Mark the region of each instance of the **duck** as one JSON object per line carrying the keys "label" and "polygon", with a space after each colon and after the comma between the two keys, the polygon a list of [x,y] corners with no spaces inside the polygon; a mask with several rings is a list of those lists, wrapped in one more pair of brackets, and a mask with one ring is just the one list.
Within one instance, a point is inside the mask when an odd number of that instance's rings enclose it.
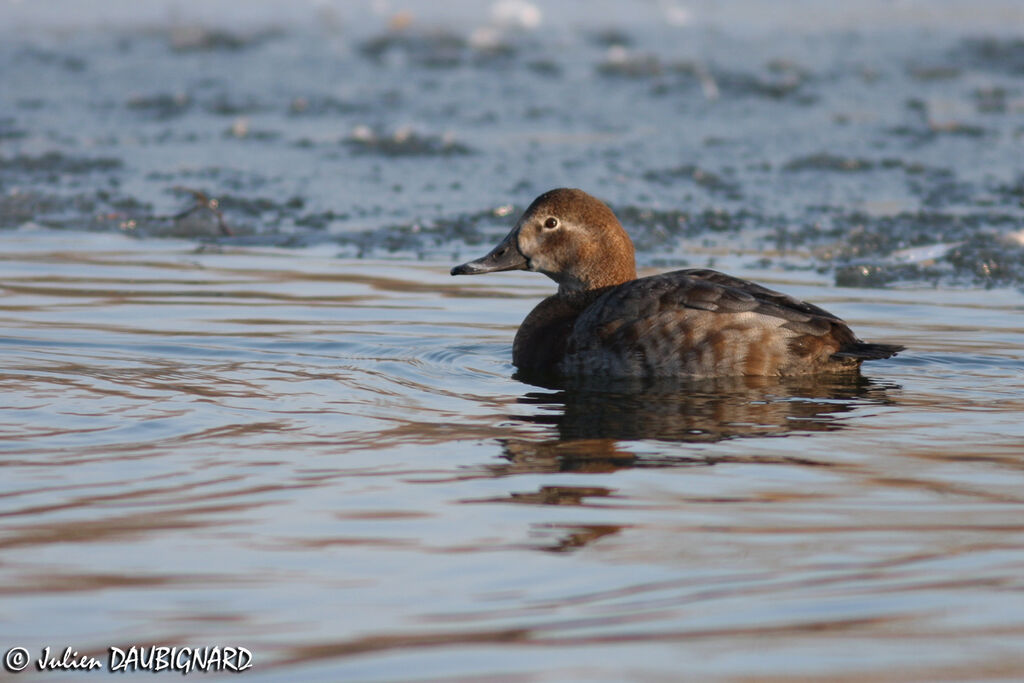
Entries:
{"label": "duck", "polygon": [[575,378],[626,378],[780,376],[858,372],[862,361],[890,358],[906,348],[901,345],[861,342],[843,320],[822,308],[740,278],[710,269],[685,269],[637,278],[634,244],[612,210],[605,203],[580,189],[558,188],[539,195],[525,211],[505,238],[485,256],[451,268],[451,275],[474,275],[515,270],[540,272],[558,283],[557,293],[541,301],[521,323],[513,343],[512,362],[523,375]]}

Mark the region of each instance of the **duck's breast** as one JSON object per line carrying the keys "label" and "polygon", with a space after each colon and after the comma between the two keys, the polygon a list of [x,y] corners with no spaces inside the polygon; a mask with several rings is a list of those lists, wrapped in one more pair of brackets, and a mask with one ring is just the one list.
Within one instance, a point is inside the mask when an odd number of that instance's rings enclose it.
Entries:
{"label": "duck's breast", "polygon": [[513,362],[519,370],[528,373],[557,373],[560,360],[564,357],[567,341],[580,312],[579,308],[571,306],[558,296],[551,296],[539,303],[526,318],[520,326],[513,343]]}

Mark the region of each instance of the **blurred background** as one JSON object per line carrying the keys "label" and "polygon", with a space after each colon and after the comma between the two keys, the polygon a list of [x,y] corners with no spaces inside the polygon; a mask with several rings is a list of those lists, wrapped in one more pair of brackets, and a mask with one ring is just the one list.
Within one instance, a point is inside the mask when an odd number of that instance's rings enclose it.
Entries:
{"label": "blurred background", "polygon": [[[686,237],[757,247],[812,249],[814,265],[834,271],[840,283],[876,285],[908,280],[1020,285],[1024,272],[1019,222],[1024,186],[1019,160],[1024,139],[1024,51],[1019,34],[1024,10],[1015,2],[783,2],[531,2],[508,0],[490,3],[278,2],[22,2],[4,0],[4,59],[0,218],[5,229],[33,225],[157,236],[232,237],[247,244],[298,245],[331,242],[345,255],[446,255],[503,231],[509,214],[552,186],[579,186],[609,201],[627,220],[645,261],[685,262]],[[168,221],[205,199],[217,199],[222,217],[200,212]]]}

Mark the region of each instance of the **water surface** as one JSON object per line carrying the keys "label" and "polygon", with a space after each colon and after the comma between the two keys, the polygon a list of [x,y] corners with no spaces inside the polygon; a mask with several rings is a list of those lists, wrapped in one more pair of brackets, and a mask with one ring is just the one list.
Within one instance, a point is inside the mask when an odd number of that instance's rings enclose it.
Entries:
{"label": "water surface", "polygon": [[931,291],[836,290],[818,276],[776,283],[845,315],[868,338],[905,340],[913,351],[871,366],[862,382],[756,381],[574,391],[528,386],[511,379],[510,339],[521,316],[551,286],[528,274],[450,280],[443,264],[345,260],[319,250],[200,250],[185,242],[28,232],[9,234],[3,312],[3,575],[6,639],[94,648],[144,642],[245,643],[265,674],[292,661],[323,677],[371,680],[497,675],[611,679],[623,676],[805,674],[842,671],[904,679],[1017,670],[1024,627],[1018,610],[1024,529],[1019,523],[1024,365],[1019,294],[1000,291],[948,296]]}

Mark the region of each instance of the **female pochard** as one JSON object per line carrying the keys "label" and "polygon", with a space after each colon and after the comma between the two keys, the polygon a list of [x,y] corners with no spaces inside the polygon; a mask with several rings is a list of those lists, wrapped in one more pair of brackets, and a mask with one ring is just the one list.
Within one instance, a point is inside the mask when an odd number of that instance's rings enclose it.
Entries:
{"label": "female pochard", "polygon": [[508,270],[531,270],[545,274],[559,284],[557,293],[538,304],[520,326],[513,345],[513,363],[523,372],[577,377],[590,376],[629,377],[771,375],[775,376],[855,371],[864,360],[887,358],[902,350],[902,346],[861,342],[842,320],[822,309],[750,282],[708,269],[681,270],[637,279],[633,244],[609,206],[579,189],[555,189],[541,195],[531,204],[505,239],[486,256],[451,269],[452,275],[485,273]]}

